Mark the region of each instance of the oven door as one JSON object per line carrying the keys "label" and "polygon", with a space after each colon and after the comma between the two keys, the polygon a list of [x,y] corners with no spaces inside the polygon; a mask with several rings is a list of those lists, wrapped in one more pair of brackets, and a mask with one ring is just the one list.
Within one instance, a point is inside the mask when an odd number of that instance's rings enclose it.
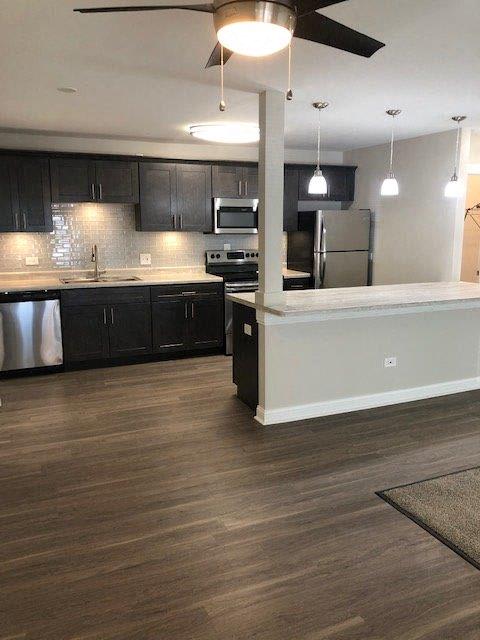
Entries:
{"label": "oven door", "polygon": [[258,281],[241,281],[237,282],[228,282],[224,284],[225,296],[225,303],[224,307],[225,311],[225,351],[226,355],[231,355],[233,352],[233,304],[231,300],[227,299],[227,294],[236,293],[241,293],[254,292],[258,290]]}
{"label": "oven door", "polygon": [[236,199],[214,198],[214,220],[213,229],[215,234],[258,234],[258,199]]}

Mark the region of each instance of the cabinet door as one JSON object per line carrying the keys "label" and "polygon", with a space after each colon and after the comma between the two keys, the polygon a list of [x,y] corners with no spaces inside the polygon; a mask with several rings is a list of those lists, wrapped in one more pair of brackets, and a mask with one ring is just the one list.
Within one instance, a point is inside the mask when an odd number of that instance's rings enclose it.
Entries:
{"label": "cabinet door", "polygon": [[110,357],[118,357],[140,355],[151,353],[152,349],[151,308],[150,303],[131,304],[124,304],[110,305],[107,309],[107,321],[109,324],[109,335]]}
{"label": "cabinet door", "polygon": [[136,204],[139,200],[138,169],[138,163],[134,162],[118,161],[95,161],[96,184],[97,190],[96,195],[96,199],[101,202],[112,203],[127,203]]}
{"label": "cabinet door", "polygon": [[244,197],[243,192],[244,169],[242,166],[222,165],[216,165],[212,167],[212,197],[239,198]]}
{"label": "cabinet door", "polygon": [[212,229],[211,177],[211,167],[207,165],[179,164],[176,167],[177,204],[176,202],[177,214],[177,229],[185,231],[208,231]]}
{"label": "cabinet door", "polygon": [[336,201],[343,201],[347,200],[347,180],[346,182],[347,175],[345,170],[341,167],[326,167],[322,170],[327,181],[329,200]]}
{"label": "cabinet door", "polygon": [[64,356],[66,362],[108,359],[109,353],[107,318],[107,309],[103,305],[77,306],[66,307],[62,305],[62,321]]}
{"label": "cabinet door", "polygon": [[0,232],[18,231],[20,227],[18,192],[18,187],[15,163],[14,159],[10,157],[0,157]]}
{"label": "cabinet door", "polygon": [[193,349],[207,348],[221,346],[223,343],[224,332],[223,313],[223,301],[221,297],[216,296],[201,298],[194,298],[189,301],[190,311],[190,318],[188,326],[189,334],[189,347]]}
{"label": "cabinet door", "polygon": [[91,202],[95,200],[95,163],[87,159],[63,158],[50,160],[51,190],[52,188],[52,201],[58,203]]}
{"label": "cabinet door", "polygon": [[258,198],[258,167],[244,167],[243,172],[243,193],[244,197],[251,198]]}
{"label": "cabinet door", "polygon": [[32,232],[41,232],[52,231],[52,219],[50,185],[49,164],[47,159],[20,157],[17,160],[18,189],[19,197],[20,221],[22,230]]}
{"label": "cabinet door", "polygon": [[169,231],[175,229],[176,207],[176,165],[171,163],[145,163],[139,163],[140,201],[136,213],[136,227],[138,231]]}
{"label": "cabinet door", "polygon": [[298,199],[299,180],[298,171],[294,169],[286,169],[284,175],[284,231],[298,231]]}
{"label": "cabinet door", "polygon": [[154,353],[183,351],[188,348],[187,341],[187,328],[189,305],[189,301],[185,299],[175,299],[170,296],[166,295],[164,300],[152,303],[152,315],[153,349]]}

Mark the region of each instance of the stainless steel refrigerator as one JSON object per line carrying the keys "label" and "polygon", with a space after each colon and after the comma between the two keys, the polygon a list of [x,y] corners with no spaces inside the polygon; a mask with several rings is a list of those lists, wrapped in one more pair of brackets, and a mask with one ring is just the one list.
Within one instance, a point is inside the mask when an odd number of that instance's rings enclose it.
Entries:
{"label": "stainless steel refrigerator", "polygon": [[372,215],[370,210],[330,210],[323,211],[299,212],[299,220],[298,231],[288,233],[287,263],[289,268],[312,273],[314,288],[327,288],[365,286],[371,284],[372,238]]}

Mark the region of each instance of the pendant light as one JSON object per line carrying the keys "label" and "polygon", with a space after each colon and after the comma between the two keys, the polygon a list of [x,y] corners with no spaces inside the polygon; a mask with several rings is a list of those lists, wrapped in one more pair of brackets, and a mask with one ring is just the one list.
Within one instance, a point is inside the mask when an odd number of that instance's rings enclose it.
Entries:
{"label": "pendant light", "polygon": [[309,182],[308,193],[311,194],[326,195],[328,192],[328,186],[325,178],[320,168],[320,147],[321,139],[320,116],[322,110],[329,106],[329,102],[315,102],[312,106],[318,110],[317,146],[317,164],[313,175]]}
{"label": "pendant light", "polygon": [[466,116],[455,116],[451,119],[457,123],[457,131],[456,146],[454,166],[454,171],[452,176],[450,180],[445,187],[444,193],[445,197],[452,198],[456,198],[460,195],[461,191],[461,185],[458,180],[457,171],[459,156],[460,128],[461,123],[466,119]]}
{"label": "pendant light", "polygon": [[381,189],[381,196],[397,196],[399,193],[399,187],[393,169],[394,134],[394,120],[402,111],[398,109],[390,109],[385,112],[386,114],[392,117],[391,143],[390,146],[390,161],[388,174],[382,184]]}

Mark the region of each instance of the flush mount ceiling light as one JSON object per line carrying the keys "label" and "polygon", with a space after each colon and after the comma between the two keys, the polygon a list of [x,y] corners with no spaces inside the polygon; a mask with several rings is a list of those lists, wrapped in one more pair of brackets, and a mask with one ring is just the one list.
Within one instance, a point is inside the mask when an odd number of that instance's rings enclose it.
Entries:
{"label": "flush mount ceiling light", "polygon": [[461,193],[462,188],[460,183],[458,180],[457,171],[459,156],[460,128],[461,123],[466,119],[466,116],[455,116],[451,118],[457,125],[457,133],[455,154],[454,167],[454,171],[450,181],[446,184],[444,192],[445,197],[452,198],[457,198]]}
{"label": "flush mount ceiling light", "polygon": [[309,182],[308,193],[311,194],[326,195],[328,192],[328,186],[325,178],[320,168],[320,159],[321,137],[320,115],[323,109],[329,106],[329,102],[315,102],[312,106],[318,110],[317,142],[317,164],[313,175]]}
{"label": "flush mount ceiling light", "polygon": [[385,113],[392,117],[391,141],[390,146],[390,159],[389,170],[387,176],[383,182],[381,188],[381,196],[397,196],[399,193],[399,186],[393,170],[394,135],[394,120],[402,111],[398,109],[389,109]]}
{"label": "flush mount ceiling light", "polygon": [[229,123],[197,124],[189,126],[189,131],[192,136],[199,139],[212,142],[235,144],[256,143],[259,139],[259,129],[257,125],[245,123],[238,123],[233,122]]}

